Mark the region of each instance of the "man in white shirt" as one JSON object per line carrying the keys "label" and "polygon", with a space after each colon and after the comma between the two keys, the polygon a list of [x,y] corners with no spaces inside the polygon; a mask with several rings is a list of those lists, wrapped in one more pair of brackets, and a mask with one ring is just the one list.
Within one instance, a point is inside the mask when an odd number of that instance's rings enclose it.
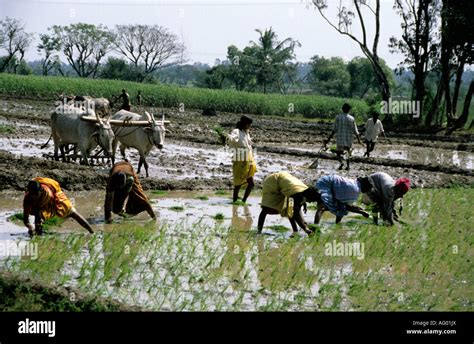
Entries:
{"label": "man in white shirt", "polygon": [[379,115],[376,111],[372,111],[372,117],[367,120],[365,127],[365,132],[366,152],[364,156],[370,157],[370,153],[374,150],[375,144],[379,135],[382,134],[383,137],[386,138],[382,123],[379,119]]}

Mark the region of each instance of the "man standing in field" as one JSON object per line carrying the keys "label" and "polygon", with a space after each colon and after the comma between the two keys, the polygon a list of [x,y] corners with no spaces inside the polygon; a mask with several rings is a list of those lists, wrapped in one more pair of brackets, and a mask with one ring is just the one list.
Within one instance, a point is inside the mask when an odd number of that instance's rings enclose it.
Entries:
{"label": "man standing in field", "polygon": [[139,90],[136,97],[137,101],[137,105],[141,106],[142,102],[142,98],[141,91]]}
{"label": "man standing in field", "polygon": [[386,138],[382,123],[379,119],[379,114],[375,111],[373,109],[371,113],[372,117],[368,119],[365,126],[365,132],[366,152],[364,156],[370,157],[370,153],[374,150],[375,144],[379,135],[382,134],[383,137]]}
{"label": "man standing in field", "polygon": [[116,100],[122,99],[122,103],[121,108],[123,110],[130,111],[131,109],[130,97],[128,93],[127,94],[126,89],[122,89],[122,94],[113,98]]}
{"label": "man standing in field", "polygon": [[373,187],[369,192],[363,194],[362,201],[364,204],[371,205],[375,224],[378,224],[378,213],[381,212],[383,220],[392,225],[394,224],[394,220],[398,222],[398,217],[395,210],[394,200],[401,199],[400,211],[400,215],[403,207],[402,201],[403,197],[410,189],[410,180],[407,178],[401,178],[396,181],[389,175],[383,172],[378,172],[372,174],[368,177]]}
{"label": "man standing in field", "polygon": [[356,136],[359,143],[362,144],[360,138],[359,134],[354,117],[348,114],[352,107],[348,103],[344,103],[342,109],[343,113],[338,115],[335,120],[333,129],[330,135],[326,141],[324,141],[325,147],[336,133],[336,147],[337,145],[336,151],[337,157],[340,163],[339,170],[343,169],[344,161],[343,153],[347,152],[348,156],[346,160],[346,170],[349,170],[350,166],[350,157],[352,149],[353,135]]}
{"label": "man standing in field", "polygon": [[[55,216],[62,218],[70,217],[74,219],[83,227],[91,233],[94,233],[88,222],[77,211],[61,189],[59,183],[53,179],[42,177],[38,177],[29,181],[23,202],[23,220],[24,224],[28,229],[30,235],[36,234],[41,235],[43,231],[42,226],[43,222]],[[29,215],[34,215],[35,219],[35,227],[29,221]]]}

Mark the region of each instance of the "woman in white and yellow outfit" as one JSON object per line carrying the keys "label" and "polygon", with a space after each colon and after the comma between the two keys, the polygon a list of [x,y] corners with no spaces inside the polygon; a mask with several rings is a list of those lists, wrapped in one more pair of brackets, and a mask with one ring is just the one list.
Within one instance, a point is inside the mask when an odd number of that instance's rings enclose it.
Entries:
{"label": "woman in white and yellow outfit", "polygon": [[249,196],[254,186],[253,176],[256,174],[257,169],[253,154],[252,143],[249,133],[250,128],[253,121],[252,119],[246,116],[242,116],[236,126],[227,137],[227,141],[231,149],[233,149],[233,186],[234,184],[233,200],[235,203],[238,199],[239,191],[242,186],[247,185],[242,201],[245,202]]}

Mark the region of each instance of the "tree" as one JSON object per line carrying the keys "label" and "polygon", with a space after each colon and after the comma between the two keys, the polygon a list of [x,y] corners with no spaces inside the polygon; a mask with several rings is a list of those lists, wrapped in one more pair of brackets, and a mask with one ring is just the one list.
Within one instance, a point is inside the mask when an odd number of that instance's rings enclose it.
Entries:
{"label": "tree", "polygon": [[113,57],[109,57],[106,63],[102,66],[100,74],[101,77],[107,79],[123,80],[132,81],[136,80],[142,77],[142,71],[137,69],[133,64],[130,64],[126,61],[122,59]]}
{"label": "tree", "polygon": [[134,64],[138,68],[143,68],[142,78],[137,81],[142,81],[153,72],[163,67],[175,64],[179,61],[180,63],[184,63],[183,58],[185,49],[183,44],[179,41],[177,36],[167,30],[167,29],[157,25],[117,25],[115,31],[116,39],[115,44],[116,50]]}
{"label": "tree", "polygon": [[[348,2],[355,7],[355,12],[351,10],[346,6],[343,6],[343,0],[340,1],[338,9],[338,21],[337,25],[330,21],[325,12],[328,6],[328,0],[312,0],[323,19],[340,34],[348,37],[358,44],[364,54],[370,62],[376,76],[383,101],[388,101],[390,97],[390,84],[386,73],[382,67],[381,61],[378,55],[378,48],[380,33],[380,0],[375,0],[375,9],[371,7],[368,1],[364,0],[352,0]],[[371,16],[373,15],[375,26],[374,30],[375,32],[372,43],[370,48],[367,35],[366,22],[362,11],[364,6]],[[357,17],[363,37],[357,37],[351,33],[351,28],[356,14],[357,12]],[[389,113],[388,120],[391,121],[391,117]]]}
{"label": "tree", "polygon": [[[0,48],[6,50],[7,54],[2,60],[0,66],[0,72],[10,70],[16,73],[16,69],[23,60],[25,54],[33,39],[33,34],[25,31],[24,24],[20,21],[14,18],[6,17],[6,19],[0,22]],[[18,63],[13,63],[14,60]]]}
{"label": "tree", "polygon": [[228,79],[234,83],[235,89],[239,91],[248,90],[252,90],[255,86],[256,82],[252,62],[251,51],[253,50],[247,46],[242,52],[236,46],[232,45],[227,48],[227,56],[229,63],[227,67],[227,75]]}
{"label": "tree", "polygon": [[105,26],[82,23],[78,23],[67,26],[60,26],[56,25],[51,28],[53,32],[53,38],[61,41],[61,50],[70,65],[79,77],[88,77],[97,78],[101,60],[111,50],[114,37]]}
{"label": "tree", "polygon": [[[418,102],[419,112],[421,115],[425,99],[425,80],[432,67],[438,48],[438,42],[436,39],[436,33],[440,8],[440,0],[395,0],[394,7],[402,19],[402,39],[391,37],[389,46],[392,52],[400,52],[405,55],[405,59],[399,65],[399,69],[402,70],[407,67],[413,72],[414,76],[413,82],[414,94],[414,100]],[[420,123],[421,117],[417,123]]]}
{"label": "tree", "polygon": [[227,73],[226,66],[221,64],[216,66],[215,66],[205,72],[205,75],[201,86],[203,86],[207,88],[216,89],[222,89]]}
{"label": "tree", "polygon": [[258,42],[251,41],[251,45],[247,51],[247,55],[251,57],[251,63],[256,76],[256,81],[258,85],[262,86],[263,93],[266,93],[269,86],[281,84],[283,77],[294,70],[294,65],[288,63],[295,58],[294,51],[295,47],[301,46],[299,42],[289,38],[279,41],[275,32],[271,28],[264,31],[256,29],[260,36]]}
{"label": "tree", "polygon": [[[367,96],[372,96],[378,92],[379,88],[376,74],[375,74],[371,63],[367,58],[359,57],[354,57],[347,65],[347,69],[350,75],[349,97],[356,97],[363,98]],[[396,83],[394,78],[394,74],[391,68],[386,64],[385,60],[381,59],[380,60],[381,67],[386,75],[391,89],[395,87]]]}
{"label": "tree", "polygon": [[313,90],[322,95],[343,97],[347,97],[349,94],[349,88],[351,80],[351,76],[348,71],[346,64],[342,58],[338,57],[332,57],[329,59],[315,55],[311,60],[311,65],[312,67],[309,78],[309,82]]}
{"label": "tree", "polygon": [[[455,123],[455,127],[462,127],[465,123],[455,122],[455,118],[460,86],[465,65],[474,63],[474,53],[473,49],[474,43],[474,24],[471,17],[474,10],[474,3],[469,0],[443,0],[443,6],[441,12],[441,50],[440,54],[441,66],[441,77],[443,85],[446,109],[446,113],[449,127]],[[453,70],[455,76],[454,91],[452,96],[450,86]],[[465,102],[470,102],[470,99],[465,98]],[[464,116],[460,116],[464,121]]]}
{"label": "tree", "polygon": [[61,43],[58,37],[54,37],[50,35],[44,34],[40,34],[40,43],[37,47],[38,53],[44,57],[41,60],[42,71],[42,75],[47,76],[53,68],[60,70],[60,61],[58,53],[61,48]]}

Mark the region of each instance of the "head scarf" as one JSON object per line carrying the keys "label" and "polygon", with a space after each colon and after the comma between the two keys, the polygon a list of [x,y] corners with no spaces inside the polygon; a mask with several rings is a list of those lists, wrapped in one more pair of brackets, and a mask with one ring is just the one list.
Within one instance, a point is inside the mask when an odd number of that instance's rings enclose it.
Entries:
{"label": "head scarf", "polygon": [[410,187],[410,180],[407,178],[400,178],[395,182],[395,186],[401,191],[402,195],[406,194],[409,191]]}

